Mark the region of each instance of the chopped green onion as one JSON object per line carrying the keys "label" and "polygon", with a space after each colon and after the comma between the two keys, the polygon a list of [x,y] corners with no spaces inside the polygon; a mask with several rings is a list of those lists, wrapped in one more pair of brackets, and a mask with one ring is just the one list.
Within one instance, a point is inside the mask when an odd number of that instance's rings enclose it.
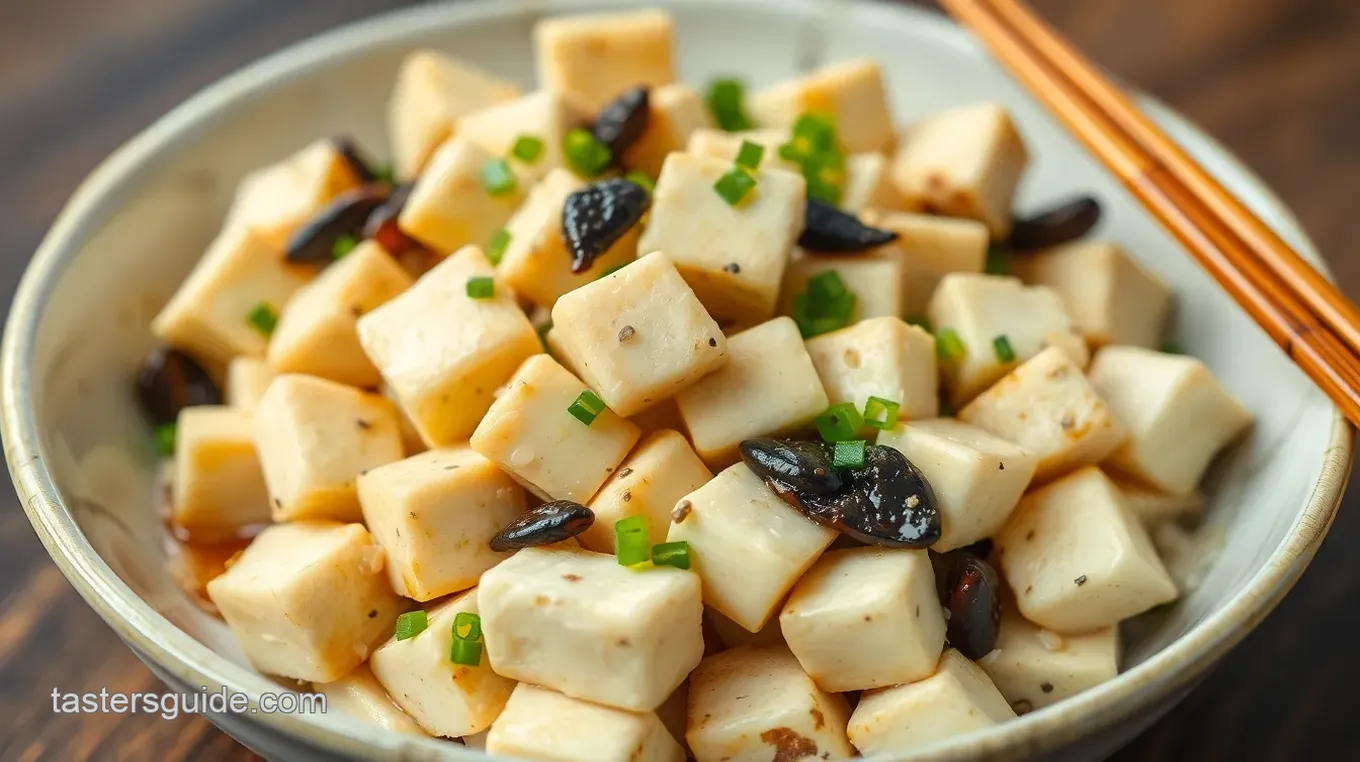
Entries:
{"label": "chopped green onion", "polygon": [[866,440],[859,439],[847,441],[839,441],[835,443],[833,454],[833,468],[863,468],[865,464],[865,458]]}
{"label": "chopped green onion", "polygon": [[568,161],[577,174],[586,177],[595,177],[602,173],[609,165],[613,158],[611,150],[605,145],[597,140],[588,130],[577,128],[568,132],[564,139],[564,152]]}
{"label": "chopped green onion", "polygon": [[500,228],[493,233],[490,240],[487,251],[487,256],[490,262],[494,265],[498,265],[501,261],[511,241],[511,235],[507,229]]}
{"label": "chopped green onion", "polygon": [[792,145],[806,156],[824,152],[839,152],[836,125],[833,117],[824,114],[806,113],[797,118],[792,129]]}
{"label": "chopped green onion", "polygon": [[951,328],[943,328],[936,335],[936,352],[939,359],[945,361],[955,361],[963,358],[967,352],[966,346],[955,330]]}
{"label": "chopped green onion", "polygon": [[1002,363],[1010,363],[1016,360],[1016,355],[1011,345],[1007,336],[1004,334],[996,337],[993,341],[993,346],[997,359]]}
{"label": "chopped green onion", "polygon": [[505,159],[497,158],[487,162],[482,166],[481,177],[484,186],[488,193],[494,196],[503,196],[514,192],[517,186],[517,179]]}
{"label": "chopped green onion", "polygon": [[850,293],[837,271],[829,270],[812,277],[807,284],[807,292],[811,298],[823,302],[828,302],[840,299]]}
{"label": "chopped green onion", "polygon": [[653,547],[651,557],[653,564],[657,566],[669,566],[686,570],[691,568],[691,557],[689,545],[686,541],[677,541],[657,544]]}
{"label": "chopped green onion", "polygon": [[756,179],[747,171],[739,167],[735,167],[718,179],[713,186],[716,192],[730,205],[735,207],[742,203],[756,186]]}
{"label": "chopped green onion", "polygon": [[639,170],[632,170],[625,174],[625,179],[641,187],[650,195],[655,192],[655,181],[643,171]]}
{"label": "chopped green onion", "polygon": [[455,615],[453,627],[453,638],[475,641],[481,639],[482,635],[480,615],[474,613],[460,612]]}
{"label": "chopped green onion", "polygon": [[494,278],[487,276],[474,276],[468,278],[466,285],[466,293],[468,297],[475,299],[488,299],[493,298],[495,289],[494,286]]}
{"label": "chopped green onion", "polygon": [[615,521],[614,528],[617,562],[624,566],[632,566],[647,561],[649,557],[648,539],[646,521],[641,515],[634,515]]}
{"label": "chopped green onion", "polygon": [[916,326],[924,330],[928,333],[932,332],[932,327],[930,321],[927,317],[921,316],[919,317],[909,318],[905,319],[908,324]]}
{"label": "chopped green onion", "polygon": [[483,648],[482,643],[477,641],[454,638],[451,645],[450,658],[453,663],[465,666],[476,666],[480,665]]}
{"label": "chopped green onion", "polygon": [[1010,251],[1006,245],[998,243],[990,245],[987,251],[984,270],[987,274],[1000,275],[1007,275],[1010,271]]}
{"label": "chopped green onion", "polygon": [[580,393],[575,401],[569,406],[568,411],[575,418],[587,426],[592,425],[594,420],[605,410],[605,403],[592,391],[588,389]]}
{"label": "chopped green onion", "polygon": [[735,164],[741,167],[751,170],[756,170],[759,166],[763,158],[766,149],[764,145],[752,142],[748,140],[743,140],[741,144],[735,160]]}
{"label": "chopped green onion", "polygon": [[857,438],[864,423],[863,419],[854,405],[850,403],[840,403],[831,406],[815,419],[816,426],[823,440],[832,443],[852,440]]}
{"label": "chopped green onion", "polygon": [[512,147],[511,154],[517,159],[527,164],[535,164],[542,155],[545,146],[543,140],[535,136],[526,134],[518,137]]}
{"label": "chopped green onion", "polygon": [[332,255],[334,259],[339,260],[351,252],[357,247],[358,241],[354,236],[348,235],[342,235],[337,238],[332,247]]}
{"label": "chopped green onion", "polygon": [[428,628],[428,619],[427,612],[419,610],[402,613],[396,620],[394,637],[398,641],[404,641],[415,637]]}
{"label": "chopped green onion", "polygon": [[805,339],[845,327],[852,321],[857,298],[845,285],[836,271],[830,270],[808,280],[805,292],[794,295],[792,315]]}
{"label": "chopped green onion", "polygon": [[866,403],[864,411],[864,420],[866,425],[881,430],[891,429],[898,421],[900,409],[900,403],[875,396],[870,396]]}
{"label": "chopped green onion", "polygon": [[267,337],[271,336],[277,326],[278,318],[278,313],[272,306],[265,302],[261,302],[251,309],[246,317],[247,323],[263,336]]}
{"label": "chopped green onion", "polygon": [[737,79],[717,79],[710,84],[706,98],[707,104],[716,124],[724,131],[735,132],[752,129],[754,125],[744,111],[744,85]]}
{"label": "chopped green onion", "polygon": [[807,192],[810,197],[832,205],[840,204],[846,179],[844,155],[829,152],[814,155],[806,158],[803,163],[803,173],[807,186]]}
{"label": "chopped green onion", "polygon": [[154,434],[155,442],[158,453],[163,456],[170,456],[174,454],[176,445],[177,433],[177,425],[173,422],[158,425],[155,429]]}

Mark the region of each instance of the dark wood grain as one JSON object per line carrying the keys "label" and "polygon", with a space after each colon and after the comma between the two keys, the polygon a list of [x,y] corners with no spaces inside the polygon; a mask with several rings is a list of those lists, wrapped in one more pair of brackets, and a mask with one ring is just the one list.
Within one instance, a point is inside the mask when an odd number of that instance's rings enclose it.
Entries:
{"label": "dark wood grain", "polygon": [[[1126,80],[1164,99],[1218,136],[1273,186],[1294,209],[1331,262],[1349,295],[1360,293],[1360,216],[1355,209],[1360,172],[1360,6],[1355,0],[1036,0],[1036,5],[1083,49]],[[396,0],[48,0],[0,3],[0,274],[0,297],[8,300],[26,261],[59,208],[83,176],[108,152],[192,92],[262,54],[339,23],[405,3]],[[1315,563],[1289,598],[1180,708],[1115,758],[1122,762],[1187,758],[1207,762],[1360,757],[1360,742],[1347,709],[1360,682],[1360,650],[1344,647],[1360,620],[1360,565],[1350,559],[1349,542],[1360,538],[1360,493],[1351,494]],[[47,558],[12,495],[6,491],[0,516],[0,760],[244,760],[257,758],[200,718],[53,714],[50,691],[156,690],[159,684],[78,597]]]}

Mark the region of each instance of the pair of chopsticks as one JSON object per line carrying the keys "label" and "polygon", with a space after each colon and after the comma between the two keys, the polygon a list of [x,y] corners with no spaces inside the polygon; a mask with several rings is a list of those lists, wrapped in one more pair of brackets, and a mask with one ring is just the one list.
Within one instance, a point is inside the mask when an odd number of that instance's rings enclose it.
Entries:
{"label": "pair of chopsticks", "polygon": [[989,47],[998,60],[1120,179],[1293,360],[1333,400],[1353,424],[1360,425],[1360,310],[1212,177],[1133,105],[1132,101],[1019,0],[940,0],[941,4]]}

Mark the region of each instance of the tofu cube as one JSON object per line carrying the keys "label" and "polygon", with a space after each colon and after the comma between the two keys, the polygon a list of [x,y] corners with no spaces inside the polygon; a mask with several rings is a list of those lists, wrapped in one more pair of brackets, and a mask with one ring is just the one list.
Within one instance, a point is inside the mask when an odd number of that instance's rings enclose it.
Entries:
{"label": "tofu cube", "polygon": [[923,680],[864,693],[848,722],[848,735],[853,745],[863,756],[910,751],[953,737],[984,729],[1015,717],[1015,713],[982,669],[953,649],[946,649],[934,674]]}
{"label": "tofu cube", "polygon": [[1144,527],[1124,506],[1118,489],[1099,468],[1092,466],[1074,472],[1025,496],[996,540],[1000,567],[1016,596],[1019,613],[1032,622],[1061,633],[1083,633],[1115,625],[1122,620],[1176,599],[1178,592],[1156,552]]}
{"label": "tofu cube", "polygon": [[275,379],[253,413],[253,434],[276,521],[329,518],[341,521],[358,521],[362,518],[354,480],[363,472],[400,459],[403,453],[395,406],[382,396],[314,377],[286,374]]}
{"label": "tofu cube", "polygon": [[806,183],[801,175],[774,169],[756,171],[757,185],[738,206],[732,206],[715,191],[714,184],[733,167],[731,162],[685,153],[672,153],[666,159],[655,189],[648,225],[637,246],[644,252],[661,251],[673,262],[713,318],[725,329],[758,324],[773,315],[786,262],[804,223]]}
{"label": "tofu cube", "polygon": [[1103,241],[1079,241],[1013,259],[1013,273],[1029,284],[1048,286],[1059,294],[1079,333],[1095,348],[1110,344],[1155,348],[1161,346],[1163,329],[1171,306],[1171,289],[1162,279],[1142,266],[1117,244]]}
{"label": "tofu cube", "polygon": [[944,647],[946,624],[940,607],[931,562],[925,551],[899,550],[871,547],[827,551],[797,583],[779,615],[782,634],[804,670],[824,691],[841,692],[877,688],[923,679],[933,673]]}
{"label": "tofu cube", "polygon": [[685,151],[690,154],[715,158],[729,164],[735,161],[743,143],[750,142],[763,146],[764,150],[758,168],[763,169],[778,169],[801,174],[802,170],[800,165],[779,156],[778,148],[790,140],[790,132],[787,128],[756,129],[737,132],[729,132],[715,128],[696,129],[690,136]]}
{"label": "tofu cube", "polygon": [[263,358],[241,355],[232,359],[227,367],[225,385],[225,400],[228,405],[245,410],[253,410],[269,385],[277,375]]}
{"label": "tofu cube", "polygon": [[491,75],[461,61],[431,50],[418,50],[409,54],[400,67],[387,115],[395,173],[406,181],[419,175],[438,146],[453,135],[463,117],[491,106],[517,98],[520,92],[514,84]]}
{"label": "tofu cube", "polygon": [[626,90],[639,85],[657,86],[669,84],[676,79],[673,49],[673,21],[669,13],[660,9],[640,9],[626,12],[576,15],[539,21],[534,30],[539,80],[546,89],[567,94],[585,109],[595,112]]}
{"label": "tofu cube", "polygon": [[438,254],[448,254],[468,245],[488,246],[496,230],[504,226],[524,197],[529,178],[520,176],[521,163],[513,159],[506,160],[518,179],[510,192],[494,194],[489,192],[482,178],[483,168],[498,156],[481,148],[465,136],[461,135],[446,142],[435,151],[428,166],[416,181],[398,219],[399,229]]}
{"label": "tofu cube", "polygon": [[747,109],[752,119],[761,127],[791,127],[801,115],[812,113],[828,116],[834,120],[841,149],[848,154],[891,150],[895,139],[892,118],[879,64],[871,59],[864,58],[835,63],[807,76],[783,82],[751,95],[747,103]]}
{"label": "tofu cube", "polygon": [[593,282],[612,269],[629,263],[635,258],[638,248],[638,226],[634,227],[620,238],[585,271],[577,274],[570,271],[571,257],[567,250],[562,227],[563,208],[568,197],[586,185],[565,168],[552,171],[531,190],[524,203],[507,222],[505,228],[510,238],[498,268],[499,277],[521,297],[545,309],[551,309],[559,297]]}
{"label": "tofu cube", "polygon": [[269,499],[255,447],[249,411],[227,406],[196,406],[183,409],[178,416],[175,443],[174,477],[171,506],[171,523],[186,531],[197,541],[211,543],[236,538],[246,526],[268,523],[270,519]]}
{"label": "tofu cube", "polygon": [[667,542],[685,541],[690,545],[693,567],[703,582],[703,602],[754,634],[762,629],[776,612],[783,598],[837,536],[836,530],[812,522],[782,500],[743,463],[733,465],[684,498],[690,505],[688,514],[670,526]]}
{"label": "tofu cube", "polygon": [[1109,465],[1174,495],[1192,492],[1215,456],[1249,427],[1253,417],[1213,376],[1200,360],[1188,356],[1167,354],[1134,347],[1110,347],[1098,353],[1090,371],[1091,384],[1130,431],[1129,439],[1112,454]]}
{"label": "tofu cube", "polygon": [[641,135],[623,153],[622,159],[625,166],[645,172],[650,177],[657,177],[667,155],[672,152],[684,151],[691,135],[699,130],[710,128],[712,124],[704,99],[692,88],[685,84],[675,83],[652,88],[649,93],[649,116],[647,125]]}
{"label": "tofu cube", "polygon": [[344,258],[324,269],[315,280],[299,289],[281,315],[268,347],[267,360],[276,373],[303,373],[358,387],[377,387],[382,378],[360,345],[356,328],[358,319],[395,297],[412,284],[410,276],[376,241],[363,242]]}
{"label": "tofu cube", "polygon": [[899,237],[891,243],[877,249],[870,255],[894,260],[900,264],[903,289],[902,302],[903,315],[911,317],[925,316],[931,299],[941,279],[949,273],[982,273],[985,267],[990,235],[985,225],[978,221],[872,209],[862,215],[866,224],[896,233]]}
{"label": "tofu cube", "polygon": [[877,317],[861,321],[849,327],[808,339],[806,348],[831,404],[850,403],[862,412],[870,396],[899,403],[899,421],[936,417],[939,411],[939,388],[934,337],[920,327],[909,325],[896,317]]}
{"label": "tofu cube", "polygon": [[648,712],[662,704],[703,657],[701,583],[693,572],[661,566],[642,573],[620,565],[613,556],[564,547],[523,549],[483,575],[478,592],[487,653],[497,674],[556,690],[573,697],[623,709]]}
{"label": "tofu cube", "polygon": [[498,282],[496,292],[491,299],[473,299],[466,294],[469,278],[494,276],[495,271],[480,249],[468,246],[442,262],[399,296],[358,320],[359,342],[379,370],[427,444],[438,446],[465,442],[492,403],[495,390],[505,383],[526,358],[541,351],[540,339],[515,300]]}
{"label": "tofu cube", "polygon": [[959,419],[1012,442],[1039,457],[1033,480],[1043,482],[1080,467],[1101,462],[1121,445],[1129,435],[1127,430],[1074,362],[1058,347],[1050,347],[1024,363],[977,397],[958,413]]}
{"label": "tofu cube", "polygon": [[495,721],[486,737],[485,752],[493,757],[568,762],[684,762],[685,753],[654,712],[636,713],[581,701],[551,690],[522,683],[517,685],[500,717]]}
{"label": "tofu cube", "polygon": [[759,436],[789,433],[807,427],[830,403],[793,319],[781,316],[729,338],[728,361],[716,370],[682,390],[675,398],[697,452],[713,468],[737,461],[737,446],[743,440]]}
{"label": "tofu cube", "polygon": [[1116,677],[1120,652],[1120,640],[1117,627],[1107,627],[1087,634],[1061,635],[1047,631],[1026,620],[1011,608],[1004,608],[996,648],[977,662],[1016,711],[1020,713],[1042,708]]}
{"label": "tofu cube", "polygon": [[[1070,319],[1056,293],[1045,287],[1026,287],[1017,278],[977,274],[955,273],[942,277],[927,309],[927,315],[938,337],[945,329],[954,331],[965,346],[964,356],[943,363],[944,382],[954,406],[959,408],[1002,377],[1017,364],[1027,361],[1048,346],[1069,346],[1056,337],[1068,336],[1080,344],[1080,337],[1073,334]],[[995,349],[996,339],[1005,337],[1016,359],[1004,363]]]}
{"label": "tofu cube", "polygon": [[401,640],[392,637],[374,651],[370,663],[373,672],[395,702],[429,734],[444,737],[457,737],[485,731],[501,713],[516,686],[515,681],[494,672],[485,653],[476,667],[458,664],[450,660],[455,620],[458,613],[479,614],[479,592],[474,588],[427,609],[427,628],[412,638]]}
{"label": "tofu cube", "polygon": [[259,305],[265,304],[277,312],[283,309],[296,290],[306,282],[309,274],[301,268],[287,264],[269,242],[246,226],[226,227],[209,246],[203,257],[152,322],[152,331],[159,338],[210,365],[221,367],[238,355],[261,357],[265,355],[268,338],[252,325],[247,316]]}
{"label": "tofu cube", "polygon": [[241,181],[223,225],[224,229],[239,226],[250,228],[266,242],[279,259],[292,235],[341,194],[360,186],[360,181],[334,140],[321,138],[275,164],[254,171]]}
{"label": "tofu cube", "polygon": [[842,696],[821,690],[804,672],[792,654],[783,645],[763,648],[740,647],[706,658],[691,675],[686,737],[697,762],[787,760],[843,759],[855,755],[844,732],[850,709]]}
{"label": "tofu cube", "polygon": [[548,355],[538,354],[523,363],[472,435],[471,447],[500,466],[544,500],[571,500],[585,505],[638,441],[641,432],[635,425],[606,408],[588,425],[574,416],[570,409],[587,387]]}
{"label": "tofu cube", "polygon": [[1119,489],[1125,505],[1129,512],[1141,520],[1148,527],[1168,521],[1195,520],[1202,518],[1204,506],[1204,495],[1198,488],[1186,493],[1176,494],[1163,492],[1110,469],[1106,473]]}
{"label": "tofu cube", "polygon": [[341,679],[328,683],[315,683],[312,690],[325,696],[327,711],[334,711],[376,726],[390,732],[411,734],[425,736],[425,732],[395,703],[367,665],[360,665]]}
{"label": "tofu cube", "polygon": [[371,646],[391,632],[395,618],[404,606],[383,575],[384,555],[362,525],[307,521],[271,526],[262,531],[226,571],[206,584],[207,592],[233,633],[252,666],[269,675],[323,683],[337,680],[367,659]]}
{"label": "tofu cube", "polygon": [[673,265],[662,252],[653,252],[619,271],[562,296],[553,307],[553,338],[584,380],[619,415],[630,416],[666,399],[723,364],[727,358],[727,339]]}
{"label": "tofu cube", "polygon": [[527,508],[524,490],[490,461],[465,446],[432,450],[361,473],[356,485],[365,523],[386,552],[388,575],[394,590],[408,598],[424,602],[475,586],[482,573],[509,556],[490,550],[489,540]]}
{"label": "tofu cube", "polygon": [[903,204],[891,176],[891,162],[884,154],[875,152],[852,154],[846,158],[845,169],[846,176],[840,203],[840,208],[853,214],[859,214],[870,209],[895,209]]}
{"label": "tofu cube", "polygon": [[1039,461],[1038,456],[982,429],[953,419],[935,419],[902,423],[879,434],[877,444],[896,448],[921,470],[932,486],[942,519],[942,535],[931,548],[939,553],[963,547],[993,535],[1000,530],[1030,483]]}
{"label": "tofu cube", "polygon": [[893,178],[908,207],[933,214],[979,220],[986,224],[995,240],[1005,240],[1011,231],[1013,195],[1029,160],[1026,146],[1006,108],[998,103],[984,103],[947,110],[917,125],[894,159]]}
{"label": "tofu cube", "polygon": [[536,91],[515,100],[491,106],[468,115],[459,123],[459,135],[466,138],[483,151],[494,156],[509,157],[517,138],[527,135],[539,138],[543,143],[543,149],[538,159],[530,165],[515,160],[510,163],[525,183],[536,183],[555,170],[567,167],[562,149],[564,138],[570,130],[587,125],[591,117],[590,112],[584,111],[558,91],[546,89]]}
{"label": "tofu cube", "polygon": [[642,516],[646,522],[649,545],[665,542],[675,507],[679,501],[711,480],[712,474],[681,433],[673,430],[659,430],[646,437],[602,486],[589,505],[596,518],[591,527],[579,537],[582,544],[591,550],[611,554],[615,552],[614,523],[632,516]]}
{"label": "tofu cube", "polygon": [[898,262],[886,258],[808,255],[788,263],[781,289],[780,313],[793,316],[795,298],[808,291],[808,282],[815,277],[834,271],[844,285],[856,298],[851,322],[880,317],[900,317],[903,313],[901,300],[902,290],[902,271]]}

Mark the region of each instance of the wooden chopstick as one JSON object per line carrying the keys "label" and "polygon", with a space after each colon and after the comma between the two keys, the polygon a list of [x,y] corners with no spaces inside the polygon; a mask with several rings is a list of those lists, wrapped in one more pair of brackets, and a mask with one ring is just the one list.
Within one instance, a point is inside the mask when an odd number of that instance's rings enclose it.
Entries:
{"label": "wooden chopstick", "polygon": [[940,0],[943,5],[987,44],[999,60],[1087,146],[1143,203],[1311,378],[1334,400],[1352,422],[1360,426],[1360,311],[1133,106],[1131,101],[1024,7],[1020,0]]}

